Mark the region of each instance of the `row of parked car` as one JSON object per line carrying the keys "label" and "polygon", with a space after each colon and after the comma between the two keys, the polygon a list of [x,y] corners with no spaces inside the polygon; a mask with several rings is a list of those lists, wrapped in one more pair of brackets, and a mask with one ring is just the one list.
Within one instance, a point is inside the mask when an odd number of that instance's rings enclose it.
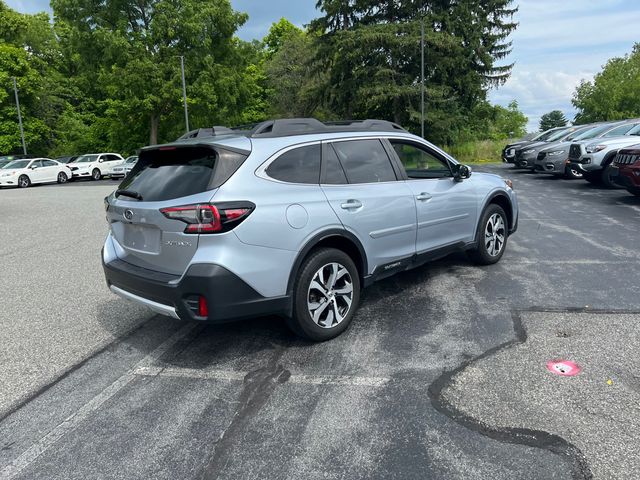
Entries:
{"label": "row of parked car", "polygon": [[640,194],[640,119],[628,119],[628,120],[561,127],[550,129],[531,138],[526,138],[510,144],[503,149],[502,158],[504,162],[514,164],[516,168],[527,169],[541,173],[563,176],[567,178],[582,179],[592,183],[601,184],[609,188],[623,187],[636,196]]}
{"label": "row of parked car", "polygon": [[77,156],[69,156],[53,159],[40,157],[36,158],[30,158],[23,156],[12,156],[0,157],[0,187],[16,187],[25,188],[37,183],[65,183],[73,179],[87,178],[98,181],[104,177],[122,178],[133,168],[138,159],[138,156],[131,156],[126,159],[115,153],[97,153]]}

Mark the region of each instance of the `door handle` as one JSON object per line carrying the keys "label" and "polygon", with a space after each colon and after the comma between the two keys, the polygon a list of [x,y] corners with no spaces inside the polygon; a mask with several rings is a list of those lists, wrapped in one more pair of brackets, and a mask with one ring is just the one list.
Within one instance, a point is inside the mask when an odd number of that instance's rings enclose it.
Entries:
{"label": "door handle", "polygon": [[362,207],[363,206],[361,202],[357,200],[356,200],[351,199],[346,202],[341,204],[341,208],[346,210],[357,209]]}
{"label": "door handle", "polygon": [[419,201],[426,201],[432,199],[432,197],[429,193],[423,192],[416,196],[416,199]]}

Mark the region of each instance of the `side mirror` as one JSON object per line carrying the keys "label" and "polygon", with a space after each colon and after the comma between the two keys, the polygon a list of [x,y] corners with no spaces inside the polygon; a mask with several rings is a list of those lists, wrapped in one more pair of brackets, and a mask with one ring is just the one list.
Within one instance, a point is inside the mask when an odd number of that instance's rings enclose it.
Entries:
{"label": "side mirror", "polygon": [[104,161],[103,157],[102,159],[101,157],[98,161],[98,163],[103,163]]}
{"label": "side mirror", "polygon": [[38,168],[38,167],[37,165],[33,165],[29,168],[32,170],[34,170]]}
{"label": "side mirror", "polygon": [[469,166],[461,164],[457,164],[453,166],[453,170],[454,180],[459,182],[469,178],[471,175],[471,169]]}

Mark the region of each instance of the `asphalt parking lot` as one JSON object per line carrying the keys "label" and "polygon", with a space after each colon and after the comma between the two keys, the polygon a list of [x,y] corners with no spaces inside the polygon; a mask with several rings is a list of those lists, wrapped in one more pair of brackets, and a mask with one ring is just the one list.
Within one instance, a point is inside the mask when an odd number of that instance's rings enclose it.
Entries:
{"label": "asphalt parking lot", "polygon": [[[117,184],[108,180],[0,191],[0,327],[3,335],[0,356],[0,469],[1,479],[172,478],[368,479],[379,478],[551,479],[640,477],[638,413],[640,402],[639,346],[640,320],[640,261],[637,241],[640,222],[640,199],[622,190],[603,190],[583,182],[515,172],[505,165],[480,168],[512,178],[520,197],[520,225],[499,265],[477,268],[459,254],[380,282],[365,291],[362,306],[346,334],[323,344],[308,344],[291,335],[281,319],[272,317],[221,326],[187,324],[160,317],[117,298],[106,289],[98,256],[106,229],[102,200]],[[548,360],[574,360],[583,370],[569,378],[547,371]]]}

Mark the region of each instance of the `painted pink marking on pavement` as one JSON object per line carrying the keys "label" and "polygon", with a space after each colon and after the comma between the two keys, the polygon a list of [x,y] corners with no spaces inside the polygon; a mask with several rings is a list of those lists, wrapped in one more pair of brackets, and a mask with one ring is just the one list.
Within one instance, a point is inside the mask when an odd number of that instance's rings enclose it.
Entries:
{"label": "painted pink marking on pavement", "polygon": [[581,372],[581,367],[575,363],[571,361],[565,360],[554,360],[547,362],[547,369],[551,372],[558,375],[565,376],[574,376]]}

